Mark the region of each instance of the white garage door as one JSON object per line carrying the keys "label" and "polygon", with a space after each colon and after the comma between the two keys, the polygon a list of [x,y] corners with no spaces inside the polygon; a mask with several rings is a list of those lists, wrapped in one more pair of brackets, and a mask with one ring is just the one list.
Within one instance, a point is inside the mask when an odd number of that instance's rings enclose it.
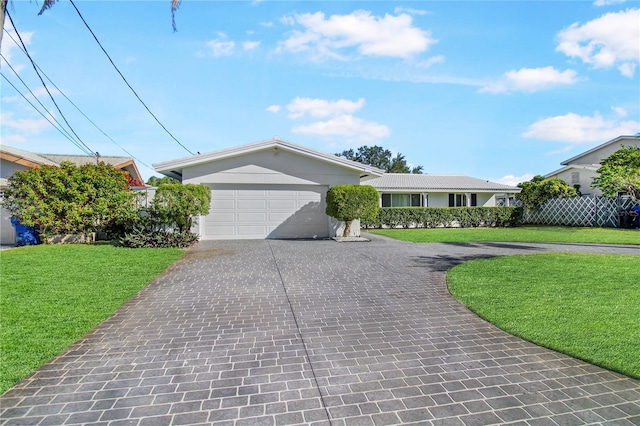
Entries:
{"label": "white garage door", "polygon": [[200,229],[202,239],[252,239],[275,238],[328,238],[329,221],[325,211],[326,186],[237,184],[239,185],[210,185],[212,198],[210,212],[203,220]]}

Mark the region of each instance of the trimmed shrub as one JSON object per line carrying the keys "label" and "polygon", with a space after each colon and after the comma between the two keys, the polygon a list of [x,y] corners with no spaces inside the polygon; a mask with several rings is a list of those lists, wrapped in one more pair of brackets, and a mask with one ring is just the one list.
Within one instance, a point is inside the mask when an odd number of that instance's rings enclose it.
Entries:
{"label": "trimmed shrub", "polygon": [[337,185],[330,188],[327,193],[326,200],[327,205],[326,210],[326,214],[340,221],[345,221],[345,227],[343,236],[349,236],[351,228],[352,221],[356,219],[363,221],[373,220],[376,216],[378,211],[378,202],[379,198],[377,190],[371,186],[357,185]]}
{"label": "trimmed shrub", "polygon": [[119,240],[121,246],[131,248],[187,248],[194,244],[198,239],[198,235],[191,232],[186,232],[178,233],[163,231],[140,231],[127,234]]}
{"label": "trimmed shrub", "polygon": [[419,228],[451,227],[455,225],[462,227],[504,227],[517,225],[522,219],[523,209],[519,207],[435,207],[428,208],[420,207],[392,207],[390,208],[380,208],[376,217],[370,220],[363,220],[362,225],[367,228],[380,228],[384,227],[395,228],[399,227],[408,228],[414,227]]}

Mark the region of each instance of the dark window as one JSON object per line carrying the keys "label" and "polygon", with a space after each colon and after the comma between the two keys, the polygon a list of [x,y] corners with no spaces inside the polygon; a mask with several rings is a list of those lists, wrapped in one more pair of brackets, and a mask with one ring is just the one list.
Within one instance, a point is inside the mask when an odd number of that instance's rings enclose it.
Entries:
{"label": "dark window", "polygon": [[414,207],[421,207],[421,194],[411,194],[411,206]]}
{"label": "dark window", "polygon": [[471,194],[471,206],[477,206],[477,194]]}
{"label": "dark window", "polygon": [[382,194],[382,207],[391,207],[391,194]]}
{"label": "dark window", "polygon": [[449,207],[455,207],[455,194],[449,194]]}

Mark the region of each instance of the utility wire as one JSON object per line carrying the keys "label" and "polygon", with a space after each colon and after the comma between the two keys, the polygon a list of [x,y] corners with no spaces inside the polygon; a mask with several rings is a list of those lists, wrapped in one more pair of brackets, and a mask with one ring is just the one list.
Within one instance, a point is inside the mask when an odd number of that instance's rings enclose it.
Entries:
{"label": "utility wire", "polygon": [[24,43],[16,27],[11,15],[7,9],[6,13],[17,36],[23,48],[35,71],[48,94],[53,103],[66,124],[70,130],[84,148],[83,149],[87,155],[95,155],[96,153],[87,146],[77,134],[73,129],[59,107],[39,72]]}
{"label": "utility wire", "polygon": [[192,155],[196,155],[191,151],[176,138],[160,121],[152,112],[129,83],[122,73],[116,65],[99,40],[84,18],[75,4],[73,0],[70,0],[70,2],[73,6],[82,21],[100,47],[103,52],[107,57],[113,66],[125,83],[128,86],[135,96],[149,113],[168,135],[184,149]]}
{"label": "utility wire", "polygon": [[[77,111],[81,114],[99,131],[107,138],[113,143],[117,146],[128,155],[139,163],[149,168],[152,168],[141,160],[137,158],[127,150],[108,135],[77,106],[50,78],[42,69],[41,67],[36,64],[36,66],[44,76],[51,84],[71,105],[75,107]],[[11,34],[5,30],[5,33],[13,40],[16,45],[18,44]],[[13,68],[11,68],[15,75],[20,78]],[[11,67],[11,66],[3,56],[2,57],[6,63]],[[24,82],[22,83],[28,88]],[[22,48],[18,46],[20,49]]]}
{"label": "utility wire", "polygon": [[78,143],[78,142],[73,139],[64,128],[59,127],[51,121],[47,115],[43,113],[16,87],[4,74],[0,72],[0,74],[6,81],[9,84],[14,88],[16,92],[22,96],[37,112],[41,115],[57,130],[65,137],[84,152],[84,150]]}
{"label": "utility wire", "polygon": [[[78,141],[74,140],[72,136],[56,118],[51,115],[51,117],[56,123],[58,127],[55,126],[36,106],[32,103],[11,83],[7,77],[3,75],[3,76],[20,95],[35,109],[53,125],[60,131],[73,143],[79,148],[84,151],[84,148],[80,145]],[[46,112],[49,112],[47,108],[39,99],[33,92],[26,83],[20,76],[17,72],[7,60],[5,56],[0,53],[0,57],[4,60],[5,64],[9,66],[10,69],[18,79],[29,92],[32,96]]]}

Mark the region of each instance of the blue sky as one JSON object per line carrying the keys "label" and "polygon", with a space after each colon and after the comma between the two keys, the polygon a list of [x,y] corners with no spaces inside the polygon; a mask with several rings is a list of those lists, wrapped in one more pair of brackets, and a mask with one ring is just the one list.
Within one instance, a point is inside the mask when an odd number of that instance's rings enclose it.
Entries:
{"label": "blue sky", "polygon": [[[176,15],[177,33],[171,29],[170,1],[75,1],[76,5],[121,72],[162,124],[192,152],[206,152],[277,137],[331,154],[364,145],[379,145],[405,155],[409,162],[432,174],[461,174],[512,184],[559,169],[560,162],[617,136],[640,132],[640,9],[637,1],[312,1],[183,1]],[[39,2],[13,0],[8,9],[34,61],[76,105],[112,139],[105,137],[56,91],[52,91],[62,112],[85,145],[103,155],[128,155],[120,146],[134,156],[145,179],[155,173],[147,165],[190,155],[157,124],[126,86],[99,47],[68,0],[62,0],[38,17]],[[2,143],[35,152],[82,154],[81,150],[54,128],[2,78]],[[1,53],[46,107],[44,114],[62,121],[26,58],[5,31]],[[3,60],[1,71],[22,93],[28,93]],[[4,29],[16,38],[8,19]]]}

